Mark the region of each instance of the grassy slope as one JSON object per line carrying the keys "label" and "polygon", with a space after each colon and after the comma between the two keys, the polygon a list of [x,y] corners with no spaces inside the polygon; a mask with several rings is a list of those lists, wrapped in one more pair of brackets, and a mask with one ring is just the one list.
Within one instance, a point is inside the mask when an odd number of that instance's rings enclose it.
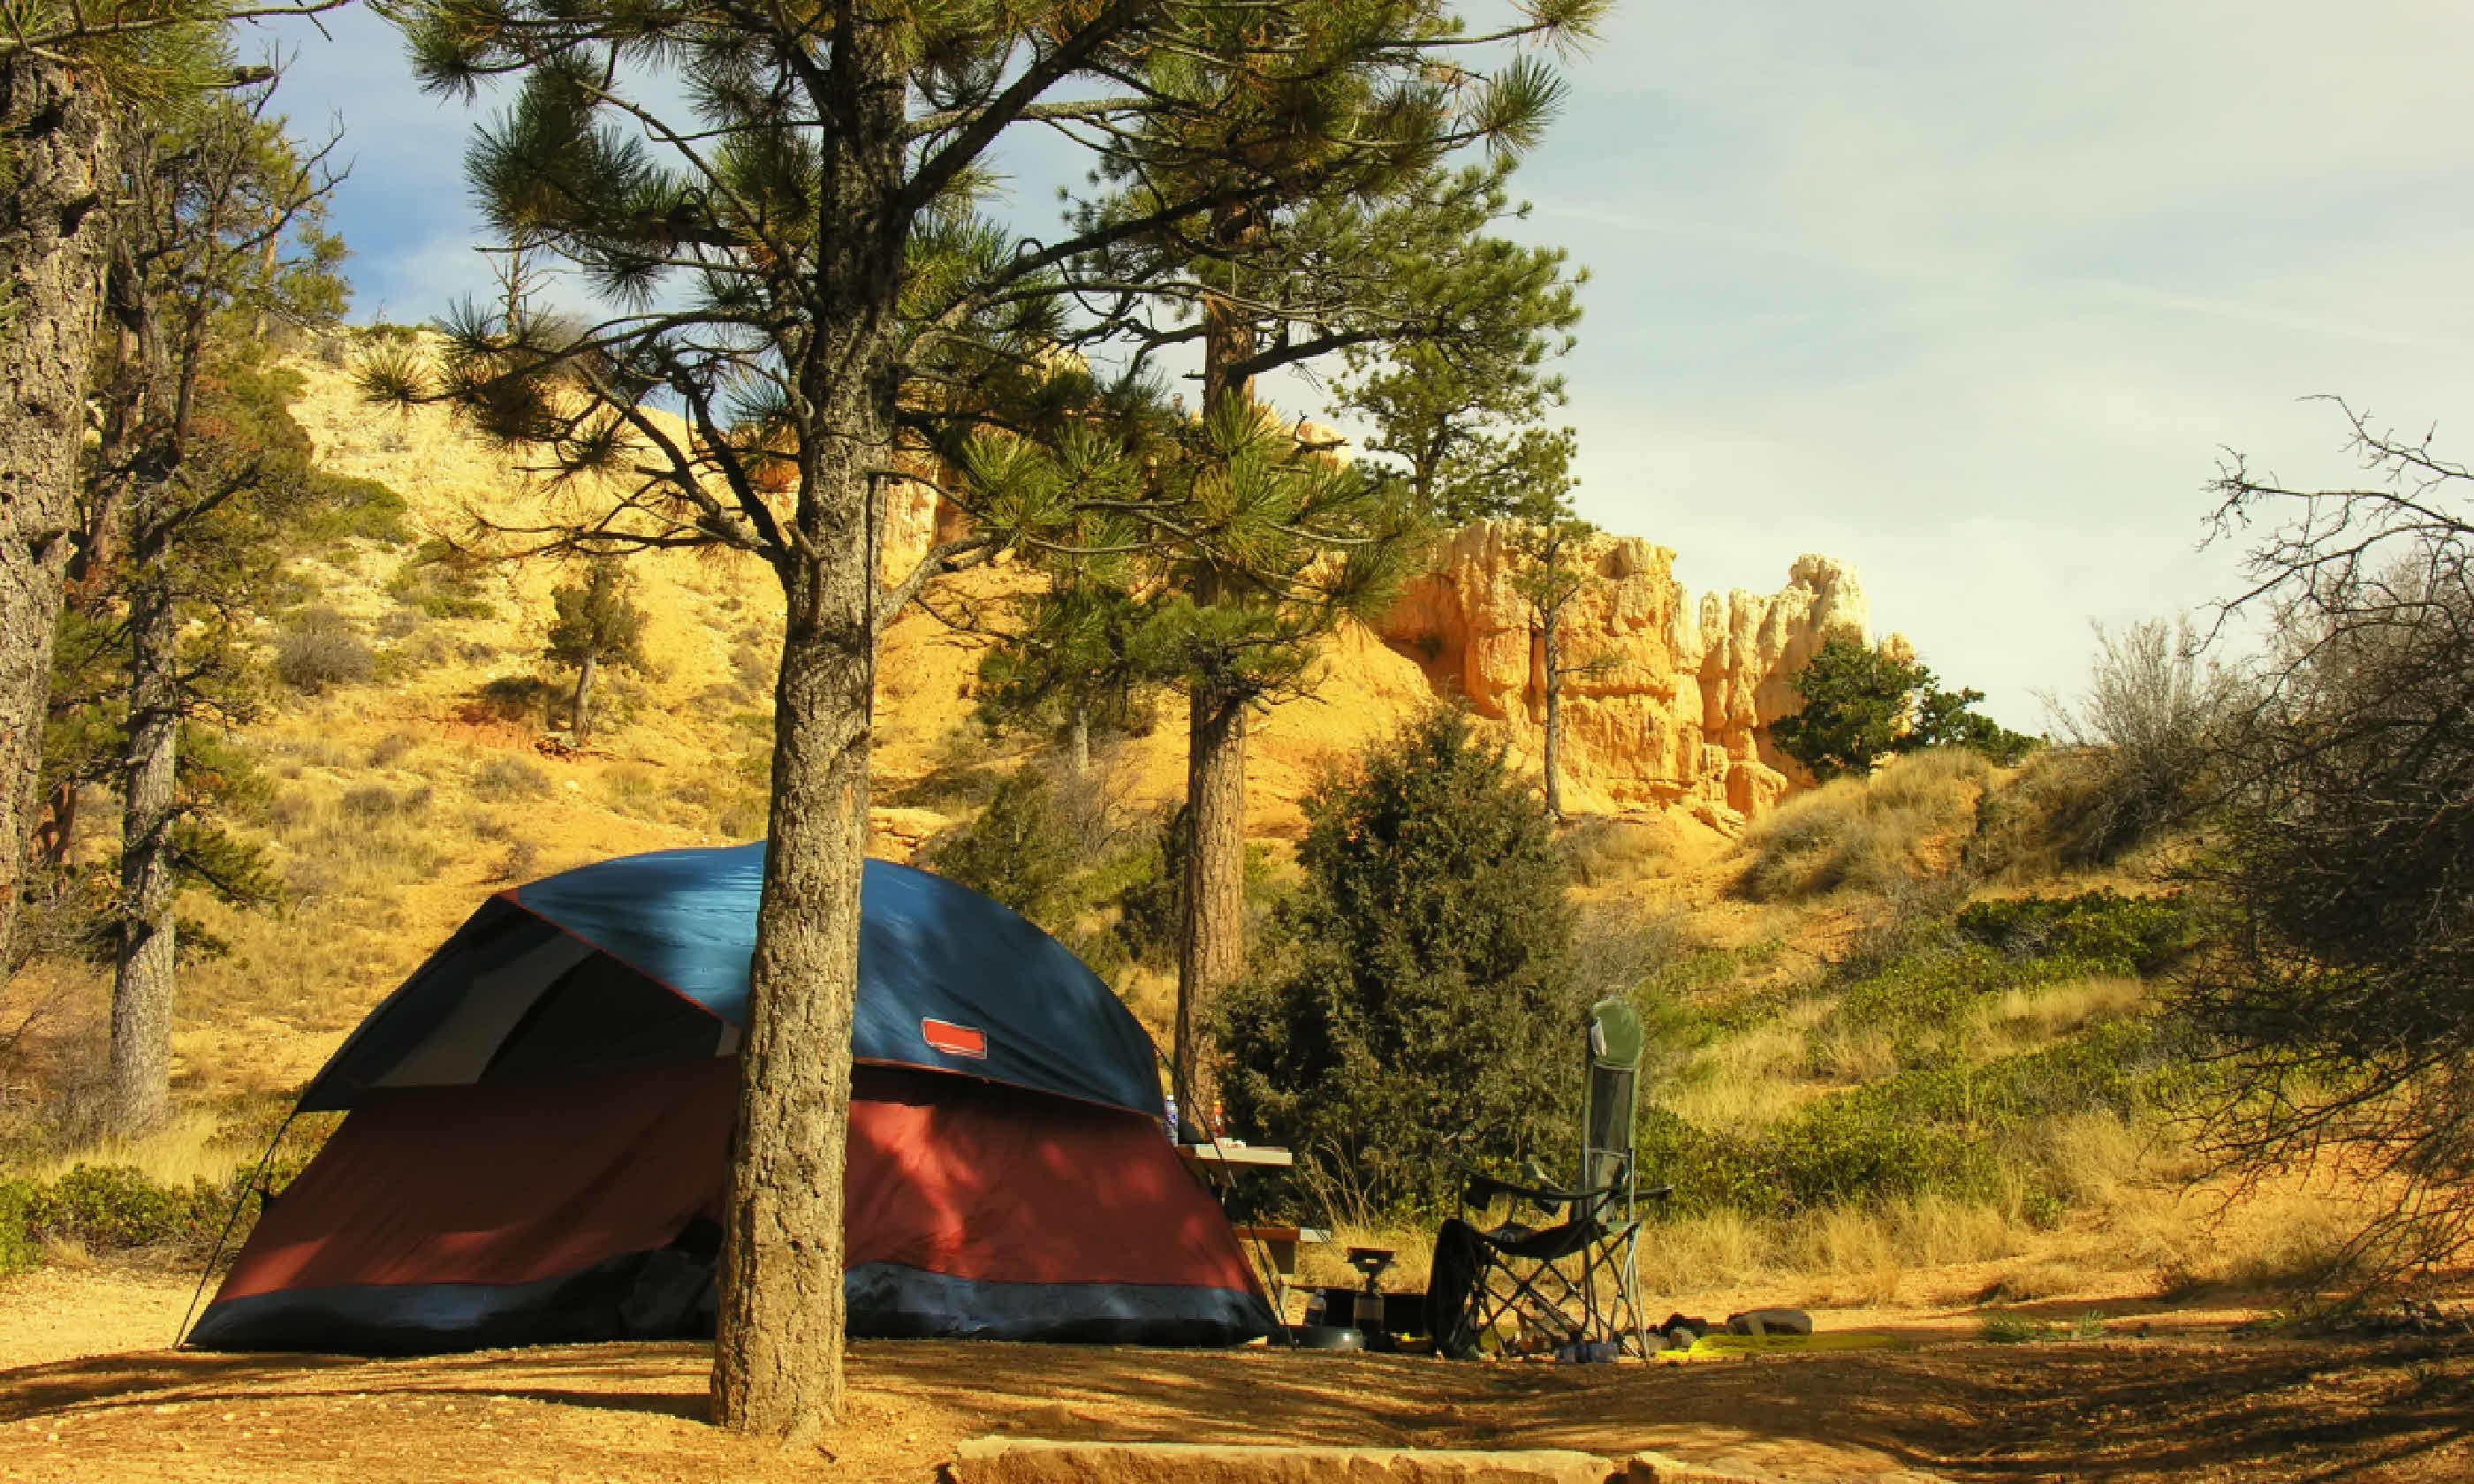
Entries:
{"label": "grassy slope", "polygon": [[[346,1032],[487,895],[515,882],[615,853],[743,838],[758,831],[779,600],[762,565],[732,554],[653,554],[636,562],[653,665],[606,684],[611,723],[586,754],[550,756],[536,749],[549,719],[489,703],[490,682],[550,678],[538,658],[557,566],[504,565],[480,580],[487,615],[441,616],[402,581],[409,549],[358,544],[303,562],[303,574],[379,653],[378,679],[308,698],[287,693],[245,739],[272,777],[274,799],[250,828],[270,846],[296,895],[281,915],[240,915],[199,900],[183,906],[232,945],[231,956],[186,969],[177,1038],[179,1089],[198,1115],[131,1157],[161,1178],[222,1173],[241,1150],[213,1138],[217,1105],[274,1101],[311,1073]],[[1755,1141],[1810,1106],[1905,1072],[1894,1030],[1846,1016],[1847,981],[1830,971],[1926,875],[1953,859],[1988,777],[1934,764],[1807,797],[1739,846],[1683,823],[1606,826],[1583,841],[1589,901],[1652,921],[1694,952],[1669,989],[1698,1025],[1659,1086],[1661,1106],[1706,1136]],[[1788,1299],[1913,1303],[1996,1289],[2017,1297],[2274,1270],[2325,1246],[2335,1209],[2307,1195],[2280,1191],[2221,1231],[2182,1189],[2192,1169],[2169,1137],[2093,1111],[2031,1130],[2045,1202],[2022,1188],[1916,1193],[1883,1207],[1775,1218],[1707,1209],[1665,1228],[1648,1250],[1653,1287],[1677,1294],[1763,1285]],[[537,517],[543,497],[437,413],[371,413],[334,370],[313,365],[299,414],[330,468],[392,485],[428,534],[461,534],[476,511],[506,521]],[[972,643],[915,614],[896,628],[882,668],[878,730],[880,852],[899,856],[960,807],[920,783],[939,770],[988,759],[966,725]],[[1323,760],[1392,726],[1426,697],[1414,666],[1362,638],[1337,647],[1323,698],[1278,707],[1251,752],[1256,834],[1294,835],[1297,799]],[[2151,991],[2135,977],[2100,975],[2030,986],[1972,1002],[1949,1043],[1969,1066],[2050,1048],[2137,1017]],[[52,967],[13,987],[21,1006],[50,997],[55,1069],[91,1067],[109,995],[104,975]],[[1124,765],[1137,803],[1173,799],[1181,780],[1182,730],[1172,707]],[[1012,578],[982,575],[973,594],[998,595]],[[88,831],[109,828],[109,803],[98,800]]]}

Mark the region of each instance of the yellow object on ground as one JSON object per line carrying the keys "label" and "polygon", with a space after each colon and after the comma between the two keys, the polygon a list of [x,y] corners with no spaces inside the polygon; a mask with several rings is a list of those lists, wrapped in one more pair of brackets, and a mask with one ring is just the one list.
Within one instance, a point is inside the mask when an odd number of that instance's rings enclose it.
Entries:
{"label": "yellow object on ground", "polygon": [[1715,1333],[1701,1337],[1686,1351],[1663,1351],[1651,1358],[1658,1363],[1680,1364],[1738,1359],[1772,1353],[1856,1351],[1895,1347],[1903,1343],[1897,1336],[1880,1333],[1847,1332],[1807,1335],[1778,1334],[1756,1336]]}

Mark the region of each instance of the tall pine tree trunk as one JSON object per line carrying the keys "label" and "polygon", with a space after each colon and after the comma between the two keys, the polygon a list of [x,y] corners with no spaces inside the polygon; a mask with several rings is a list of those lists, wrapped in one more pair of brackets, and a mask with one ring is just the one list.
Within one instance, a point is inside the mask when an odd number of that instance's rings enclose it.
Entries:
{"label": "tall pine tree trunk", "polygon": [[176,936],[171,830],[177,817],[176,770],[181,706],[177,660],[179,619],[167,567],[168,542],[161,531],[152,531],[133,553],[137,566],[130,596],[130,718],[123,753],[123,809],[120,916],[122,932],[112,1000],[109,1116],[114,1131],[133,1137],[160,1127],[169,1115]]}
{"label": "tall pine tree trunk", "polygon": [[570,708],[570,721],[577,747],[583,746],[590,737],[591,708],[597,660],[594,655],[587,653],[581,660]]}
{"label": "tall pine tree trunk", "polygon": [[1087,704],[1079,700],[1073,705],[1068,730],[1068,747],[1069,766],[1077,780],[1088,776],[1091,762],[1089,710]]}
{"label": "tall pine tree trunk", "polygon": [[1563,817],[1559,774],[1561,675],[1558,639],[1561,603],[1543,607],[1540,616],[1543,672],[1544,705],[1543,767],[1545,809],[1550,819],[1560,821]]}
{"label": "tall pine tree trunk", "polygon": [[12,940],[39,789],[40,742],[65,569],[76,517],[76,468],[108,219],[99,166],[111,135],[107,103],[95,85],[67,67],[20,54],[0,66],[0,383],[11,402],[0,422],[0,952]]}
{"label": "tall pine tree trunk", "polygon": [[1188,810],[1191,828],[1181,898],[1183,920],[1173,1062],[1181,1123],[1197,1128],[1208,1115],[1211,1089],[1199,1017],[1244,970],[1244,911],[1247,694],[1198,682],[1189,697]]}
{"label": "tall pine tree trunk", "polygon": [[[1249,692],[1237,683],[1198,675],[1189,690],[1188,810],[1193,826],[1182,892],[1179,972],[1172,1062],[1182,1122],[1191,1128],[1207,1118],[1211,1103],[1208,1060],[1200,1022],[1220,994],[1243,973],[1246,780],[1244,754]],[[1204,304],[1203,398],[1206,411],[1252,404],[1252,380],[1239,370],[1256,347],[1255,326],[1236,305],[1212,299]],[[1226,208],[1213,222],[1214,238],[1233,249],[1260,237],[1261,227],[1249,208]],[[1205,608],[1220,600],[1220,586],[1206,569],[1197,581],[1193,598]]]}
{"label": "tall pine tree trunk", "polygon": [[807,353],[797,358],[794,411],[802,430],[797,549],[776,557],[787,599],[766,856],[727,1198],[712,1400],[716,1424],[793,1444],[838,1424],[844,1400],[844,1171],[869,781],[877,575],[871,561],[878,472],[890,468],[898,379],[897,310],[908,222],[898,202],[904,168],[904,69],[892,24],[843,11],[833,60],[847,107],[824,149],[817,200],[820,250]]}

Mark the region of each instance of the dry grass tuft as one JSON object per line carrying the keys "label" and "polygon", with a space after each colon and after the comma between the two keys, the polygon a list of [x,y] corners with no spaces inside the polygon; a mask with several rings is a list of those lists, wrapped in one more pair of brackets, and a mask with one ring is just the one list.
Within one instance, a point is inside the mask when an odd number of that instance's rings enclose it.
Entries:
{"label": "dry grass tuft", "polygon": [[1997,1055],[2031,1048],[2103,1022],[2119,1019],[2136,1011],[2147,998],[2147,986],[2137,978],[2101,976],[2047,986],[2008,990],[1992,999],[1981,1012],[1996,1043],[1992,1048]]}
{"label": "dry grass tuft", "polygon": [[219,1138],[219,1122],[213,1115],[191,1111],[154,1134],[138,1140],[112,1137],[62,1152],[25,1166],[22,1173],[46,1182],[66,1174],[76,1165],[133,1167],[158,1185],[185,1189],[198,1178],[220,1184],[244,1161],[255,1158],[255,1151],[244,1152]]}
{"label": "dry grass tuft", "polygon": [[1676,869],[1678,841],[1675,826],[1667,822],[1591,818],[1573,826],[1564,839],[1579,882],[1588,888],[1620,885],[1664,876]]}
{"label": "dry grass tuft", "polygon": [[1806,1030],[1790,1017],[1768,1020],[1710,1045],[1696,1057],[1685,1076],[1658,1098],[1660,1105],[1699,1129],[1731,1136],[1755,1136],[1783,1119],[1822,1089],[1800,1080],[1809,1059]]}
{"label": "dry grass tuft", "polygon": [[1759,1221],[1733,1211],[1718,1211],[1654,1225],[1645,1234],[1639,1254],[1645,1290],[1679,1295],[1759,1285],[1801,1288],[1815,1302],[1875,1305],[1895,1303],[1917,1276],[1933,1269],[1998,1260],[2015,1255],[2036,1238],[2016,1204],[1965,1201],[1930,1195],[1874,1208],[1840,1208],[1778,1221]]}
{"label": "dry grass tuft", "polygon": [[1971,824],[1975,804],[1993,775],[1981,755],[1961,749],[1938,749],[1895,759],[1867,779],[1839,779],[1792,801],[1752,827],[1746,838],[1755,854],[1738,886],[1743,895],[1761,902],[1805,900],[1842,891],[1887,893],[1933,871],[1937,853],[1952,848]]}

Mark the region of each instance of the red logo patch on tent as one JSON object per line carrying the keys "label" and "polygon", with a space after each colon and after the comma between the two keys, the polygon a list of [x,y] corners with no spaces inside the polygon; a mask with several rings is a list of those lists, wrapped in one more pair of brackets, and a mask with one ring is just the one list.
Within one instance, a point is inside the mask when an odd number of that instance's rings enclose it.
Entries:
{"label": "red logo patch on tent", "polygon": [[977,1059],[986,1059],[986,1037],[982,1030],[926,1017],[921,1023],[922,1038],[931,1048],[948,1055]]}

